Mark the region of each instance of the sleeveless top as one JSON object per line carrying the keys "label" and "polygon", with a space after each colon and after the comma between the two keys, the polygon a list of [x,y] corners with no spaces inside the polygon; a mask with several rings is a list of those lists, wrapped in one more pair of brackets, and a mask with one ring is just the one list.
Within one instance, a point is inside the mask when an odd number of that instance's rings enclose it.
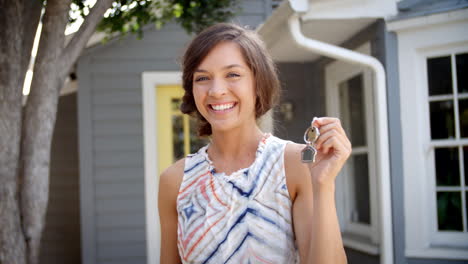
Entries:
{"label": "sleeveless top", "polygon": [[258,146],[255,160],[249,168],[242,169],[228,176],[223,173],[217,173],[206,153],[209,145],[201,148],[197,153],[188,156],[185,161],[184,174],[177,200],[178,222],[178,250],[183,263],[211,263],[215,264],[226,263],[271,263],[290,264],[299,263],[299,257],[292,225],[292,204],[287,188],[284,167],[284,150],[287,142],[269,134],[265,134]]}

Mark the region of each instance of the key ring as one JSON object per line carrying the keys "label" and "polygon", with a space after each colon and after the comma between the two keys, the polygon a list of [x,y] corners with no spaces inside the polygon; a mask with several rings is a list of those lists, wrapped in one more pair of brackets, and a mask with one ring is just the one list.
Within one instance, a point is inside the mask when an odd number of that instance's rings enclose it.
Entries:
{"label": "key ring", "polygon": [[[320,134],[318,127],[312,125],[315,119],[316,118],[314,118],[311,124],[306,130],[304,134],[304,140],[306,144],[305,148],[301,151],[301,161],[304,163],[314,163],[317,152],[313,145],[314,145]],[[313,138],[309,138],[309,133],[313,133]]]}
{"label": "key ring", "polygon": [[[320,132],[318,128],[314,126],[309,126],[306,130],[303,138],[305,143],[309,145],[313,144],[317,139],[320,135]],[[309,132],[315,133],[315,137],[312,142],[308,140],[309,138],[308,136]]]}

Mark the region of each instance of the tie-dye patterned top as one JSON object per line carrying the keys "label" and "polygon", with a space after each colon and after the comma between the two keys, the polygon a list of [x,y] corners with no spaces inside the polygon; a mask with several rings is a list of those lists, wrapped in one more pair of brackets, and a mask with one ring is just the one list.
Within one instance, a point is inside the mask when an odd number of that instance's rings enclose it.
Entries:
{"label": "tie-dye patterned top", "polygon": [[203,147],[195,154],[189,155],[186,159],[183,180],[181,184],[177,201],[178,221],[178,245],[179,253],[183,263],[211,263],[215,264],[226,263],[240,264],[247,263],[268,263],[291,264],[300,262],[292,224],[292,203],[287,189],[284,168],[284,150],[287,142],[267,133],[259,144],[253,164],[249,167],[238,171],[228,176],[223,173],[217,173],[207,155],[208,146]]}

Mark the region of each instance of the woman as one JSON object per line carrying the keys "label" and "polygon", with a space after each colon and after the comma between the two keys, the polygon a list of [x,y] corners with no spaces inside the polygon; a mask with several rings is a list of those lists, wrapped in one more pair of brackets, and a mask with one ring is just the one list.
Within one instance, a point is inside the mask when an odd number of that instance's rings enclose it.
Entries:
{"label": "woman", "polygon": [[211,135],[211,142],[196,153],[178,161],[161,174],[159,192],[159,210],[162,234],[161,241],[161,263],[301,263],[334,264],[346,262],[334,201],[335,178],[351,152],[351,145],[337,118],[319,118],[314,120],[312,125],[320,129],[321,134],[316,141],[317,157],[314,163],[301,163],[301,155],[304,145],[288,142],[262,132],[257,124],[256,120],[275,105],[279,92],[279,83],[274,65],[259,37],[255,33],[231,24],[218,24],[203,31],[190,44],[183,59],[183,85],[185,93],[181,107],[182,112],[196,115],[200,122],[200,135]]}

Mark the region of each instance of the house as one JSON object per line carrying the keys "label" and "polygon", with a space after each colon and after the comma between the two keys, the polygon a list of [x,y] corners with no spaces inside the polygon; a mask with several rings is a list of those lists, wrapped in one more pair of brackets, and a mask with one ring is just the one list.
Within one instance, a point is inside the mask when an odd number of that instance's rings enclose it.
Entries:
{"label": "house", "polygon": [[[246,0],[241,2],[244,10],[235,21],[257,28],[278,66],[283,89],[282,101],[274,114],[274,134],[301,143],[303,133],[313,116],[336,116],[340,118],[353,143],[353,153],[337,180],[337,208],[349,263],[408,263],[413,264],[468,263],[468,171],[465,166],[468,155],[468,86],[467,81],[468,33],[468,2],[464,0],[310,0],[297,1]],[[81,239],[81,263],[159,263],[160,230],[157,209],[158,174],[173,161],[206,143],[194,135],[193,120],[180,114],[177,105],[182,95],[180,68],[177,61],[191,37],[175,24],[168,24],[159,31],[149,27],[141,41],[132,36],[89,47],[80,58],[77,69],[78,92],[61,97],[64,107],[72,100],[77,100],[78,130],[78,150],[73,146],[66,150],[79,152],[79,171],[66,190],[59,182],[56,186],[61,198],[67,193],[76,202],[73,186],[79,185],[79,208],[72,216],[80,215],[80,232],[73,232],[74,240]],[[309,43],[334,45],[324,53],[318,47],[313,53]],[[51,205],[55,204],[53,191],[51,186]],[[61,140],[54,138],[59,150]],[[307,41],[308,37],[319,42]]]}

